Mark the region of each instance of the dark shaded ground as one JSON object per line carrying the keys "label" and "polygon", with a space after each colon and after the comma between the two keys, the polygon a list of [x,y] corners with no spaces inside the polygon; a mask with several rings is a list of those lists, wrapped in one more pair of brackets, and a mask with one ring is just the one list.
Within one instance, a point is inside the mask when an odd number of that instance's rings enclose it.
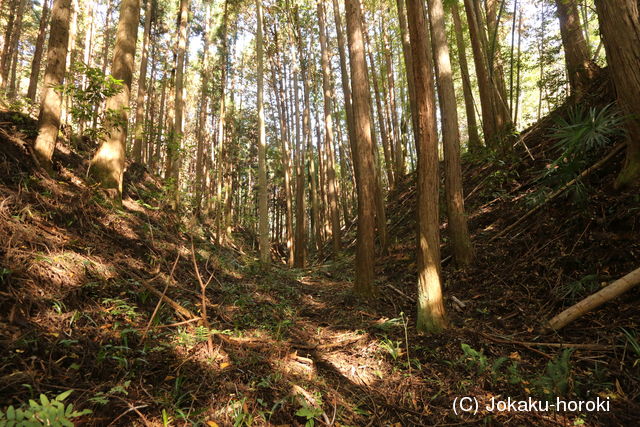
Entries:
{"label": "dark shaded ground", "polygon": [[[208,228],[185,221],[165,207],[161,183],[138,165],[130,165],[123,206],[114,205],[84,182],[88,153],[62,145],[55,153],[57,177],[49,179],[34,168],[27,146],[35,134],[33,120],[15,113],[0,112],[0,409],[46,394],[51,397],[67,389],[75,389],[68,401],[94,412],[75,421],[86,425],[206,425],[304,425],[307,413],[319,425],[462,425],[476,423],[495,425],[633,425],[639,420],[639,355],[621,328],[638,337],[638,289],[575,322],[558,334],[541,335],[541,323],[601,285],[635,269],[640,258],[639,201],[637,193],[616,193],[610,188],[622,155],[585,180],[586,198],[568,192],[502,238],[489,240],[528,209],[541,182],[530,183],[554,156],[547,133],[554,120],[548,117],[523,138],[534,159],[503,164],[478,158],[465,160],[465,175],[472,232],[478,255],[475,267],[461,271],[450,260],[444,263],[447,305],[452,328],[437,338],[414,334],[415,267],[413,214],[415,201],[410,176],[389,195],[390,252],[378,261],[379,299],[361,304],[350,295],[353,257],[348,251],[308,270],[263,269],[239,236],[232,247],[214,247]],[[554,395],[576,400],[610,397],[612,413],[511,413],[455,415],[451,405],[456,397],[474,396],[484,403],[493,397],[542,398]],[[190,240],[204,282],[211,277],[206,293],[209,329],[191,317],[201,317],[201,299]],[[598,344],[598,349],[575,349],[564,372],[557,362],[563,349],[547,344]],[[586,104],[603,105],[612,97],[603,79]],[[150,323],[159,296],[166,286],[166,295],[182,307],[179,311],[164,303]],[[522,142],[516,146],[514,158],[528,159]],[[466,305],[456,309],[453,296]]]}

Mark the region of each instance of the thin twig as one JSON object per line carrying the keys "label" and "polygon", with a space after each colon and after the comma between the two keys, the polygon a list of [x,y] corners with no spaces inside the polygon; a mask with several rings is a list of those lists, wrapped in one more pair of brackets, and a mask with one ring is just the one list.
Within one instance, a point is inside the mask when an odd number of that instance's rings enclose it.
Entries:
{"label": "thin twig", "polygon": [[[191,245],[192,259],[197,279],[200,286],[201,292],[201,318],[203,326],[209,330],[209,324],[207,316],[206,305],[206,288],[213,278],[214,274],[212,273],[206,283],[203,282],[202,277],[200,273],[198,265],[196,261],[195,248],[192,236],[191,238]],[[213,344],[210,333],[208,336],[207,345],[208,351],[210,356],[213,355]]]}
{"label": "thin twig", "polygon": [[155,316],[160,308],[162,301],[166,295],[169,285],[180,257],[179,250],[172,267],[169,277],[167,281],[161,297],[160,297],[152,314],[147,324],[141,339],[141,342],[145,342],[146,336]]}

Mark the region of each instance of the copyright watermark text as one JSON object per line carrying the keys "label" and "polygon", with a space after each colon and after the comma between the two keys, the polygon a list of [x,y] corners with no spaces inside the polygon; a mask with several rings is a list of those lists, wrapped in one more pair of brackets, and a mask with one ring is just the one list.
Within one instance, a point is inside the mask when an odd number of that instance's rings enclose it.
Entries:
{"label": "copyright watermark text", "polygon": [[543,400],[538,400],[530,397],[523,400],[513,399],[509,397],[505,399],[493,397],[487,402],[480,402],[477,397],[467,396],[462,397],[456,397],[453,402],[453,409],[455,414],[469,413],[476,414],[480,412],[488,412],[492,413],[501,412],[610,412],[610,399],[598,397],[592,400],[566,400],[559,398],[551,401]]}

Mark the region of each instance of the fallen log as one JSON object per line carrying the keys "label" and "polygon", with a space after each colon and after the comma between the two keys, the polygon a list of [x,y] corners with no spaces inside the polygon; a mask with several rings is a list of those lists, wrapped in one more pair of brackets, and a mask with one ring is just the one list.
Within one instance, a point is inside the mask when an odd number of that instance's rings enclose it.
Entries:
{"label": "fallen log", "polygon": [[594,294],[593,294],[574,305],[568,308],[550,320],[547,325],[548,329],[556,331],[562,328],[576,319],[605,303],[616,298],[639,284],[640,284],[640,267],[630,273],[612,283]]}

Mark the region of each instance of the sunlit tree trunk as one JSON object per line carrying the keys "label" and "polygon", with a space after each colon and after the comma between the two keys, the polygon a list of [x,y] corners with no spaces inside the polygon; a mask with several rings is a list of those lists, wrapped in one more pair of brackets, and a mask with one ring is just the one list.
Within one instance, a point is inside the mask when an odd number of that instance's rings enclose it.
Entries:
{"label": "sunlit tree trunk", "polygon": [[302,140],[300,129],[299,88],[299,62],[296,62],[293,81],[294,87],[294,99],[295,115],[294,115],[296,139],[296,154],[295,158],[296,170],[296,223],[294,253],[294,266],[300,268],[305,267],[306,249],[306,238],[305,177],[304,170],[305,146]]}
{"label": "sunlit tree trunk", "polygon": [[477,122],[470,76],[467,59],[463,28],[458,6],[457,2],[451,2],[451,9],[453,20],[456,39],[456,43],[458,54],[458,60],[462,79],[462,83],[467,121],[468,145],[469,151],[474,152],[478,150],[481,145]]}
{"label": "sunlit tree trunk", "polygon": [[24,12],[27,0],[18,0],[18,6],[16,12],[16,19],[12,29],[11,38],[9,42],[10,46],[8,56],[8,63],[5,71],[8,75],[3,76],[3,82],[7,83],[7,77],[9,77],[7,94],[10,98],[14,98],[16,94],[16,72],[19,55],[19,42],[22,35]]}
{"label": "sunlit tree trunk", "polygon": [[134,137],[132,156],[134,162],[142,162],[142,151],[144,132],[144,115],[145,109],[146,81],[148,57],[148,48],[151,30],[153,7],[153,0],[146,0],[144,20],[144,27],[138,83],[138,88],[136,102]]}
{"label": "sunlit tree trunk", "polygon": [[40,74],[40,70],[46,35],[46,31],[49,20],[50,10],[49,5],[51,0],[44,0],[40,21],[38,35],[36,42],[34,54],[32,62],[31,71],[27,96],[32,102],[35,102],[36,98],[38,83]]}
{"label": "sunlit tree trunk", "polygon": [[[67,80],[71,83],[75,84],[75,74],[74,70],[75,52],[78,20],[79,0],[72,0],[71,7],[71,13],[69,29],[69,36],[66,62],[68,70]],[[62,116],[65,125],[70,124],[70,95],[63,95]],[[69,131],[73,132],[73,128],[69,126]]]}
{"label": "sunlit tree trunk", "polygon": [[419,130],[417,120],[418,114],[416,108],[417,105],[415,91],[415,81],[413,73],[413,60],[411,54],[410,38],[408,29],[406,5],[406,0],[396,0],[399,19],[399,23],[403,52],[407,81],[410,108],[411,112],[412,127],[415,135]]}
{"label": "sunlit tree trunk", "polygon": [[[3,40],[3,46],[2,53],[0,57],[0,88],[6,88],[7,80],[9,75],[11,58],[11,41],[13,33],[16,16],[16,12],[15,8],[18,6],[18,2],[22,2],[25,0],[11,0],[8,4],[8,9],[7,20]],[[0,14],[3,12],[1,9]]]}
{"label": "sunlit tree trunk", "polygon": [[369,61],[370,67],[369,77],[372,83],[375,102],[376,111],[378,119],[378,127],[380,134],[381,142],[385,161],[384,166],[387,177],[387,180],[390,186],[394,186],[394,181],[393,170],[391,162],[390,141],[387,127],[386,126],[382,107],[381,94],[378,81],[378,77],[376,72],[376,65],[371,50],[371,45],[367,31],[367,26],[363,24],[363,28],[365,40],[365,47]]}
{"label": "sunlit tree trunk", "polygon": [[60,124],[62,96],[55,88],[63,83],[66,66],[66,57],[69,33],[69,21],[71,0],[54,0],[50,26],[50,32],[47,55],[47,64],[44,77],[44,88],[41,102],[38,128],[39,132],[34,145],[34,151],[42,166],[51,171],[51,163]]}
{"label": "sunlit tree trunk", "polygon": [[426,53],[429,45],[421,0],[407,0],[408,29],[410,34],[416,94],[419,130],[416,144],[418,159],[418,181],[417,185],[418,201],[418,249],[417,253],[418,265],[418,298],[417,329],[422,332],[438,332],[447,326],[442,294],[440,275],[440,267],[438,193],[438,160],[436,127],[433,118],[435,107],[433,80]]}
{"label": "sunlit tree trunk", "polygon": [[227,25],[226,21],[227,17],[227,3],[225,0],[222,27],[222,31],[220,43],[221,49],[220,89],[221,88],[217,131],[216,152],[215,201],[215,210],[216,240],[220,245],[225,237],[225,219],[224,212],[225,208],[223,199],[226,195],[223,196],[224,182],[224,172],[227,166],[227,156],[228,150],[226,146],[227,124],[227,110],[226,95],[227,73],[226,71],[228,54],[227,53]]}
{"label": "sunlit tree trunk", "polygon": [[339,251],[341,246],[340,211],[339,213],[335,166],[333,119],[332,117],[333,109],[332,103],[333,93],[331,86],[331,74],[329,52],[327,45],[327,38],[325,24],[325,13],[323,1],[319,0],[317,4],[320,34],[321,57],[324,103],[325,148],[326,156],[327,185],[329,209],[333,247],[334,251]]}
{"label": "sunlit tree trunk", "polygon": [[[90,1],[90,5],[85,6],[89,8],[87,11],[85,7],[85,34],[84,43],[83,60],[84,64],[91,68],[92,64],[92,58],[95,28],[94,22],[95,20],[95,15],[96,3]],[[81,120],[79,124],[79,134],[83,136],[86,124],[85,120]],[[82,77],[82,81],[81,86],[83,89],[87,87],[87,76],[85,73]]]}
{"label": "sunlit tree trunk", "polygon": [[295,20],[297,31],[297,44],[301,75],[302,76],[304,103],[302,119],[303,123],[302,137],[303,139],[302,144],[306,146],[306,152],[309,164],[311,215],[311,221],[313,236],[313,244],[317,250],[320,246],[322,241],[321,232],[321,227],[319,211],[320,207],[319,204],[317,188],[317,179],[314,159],[313,154],[311,123],[311,115],[310,106],[311,100],[310,75],[307,55],[302,36],[300,33],[301,27],[297,10],[296,9]]}
{"label": "sunlit tree trunk", "polygon": [[173,189],[172,206],[175,210],[179,204],[180,190],[180,175],[182,163],[182,158],[180,151],[183,144],[184,135],[183,126],[184,102],[184,81],[185,63],[187,40],[187,32],[189,8],[189,0],[181,0],[179,18],[177,51],[176,58],[175,91],[175,102],[174,106],[175,114],[174,137],[173,143],[174,147],[172,154],[172,171]]}
{"label": "sunlit tree trunk", "polygon": [[[287,258],[287,263],[290,267],[294,265],[294,246],[293,223],[293,199],[291,187],[291,161],[290,138],[287,125],[286,98],[284,89],[285,85],[286,77],[280,58],[279,46],[276,43],[276,59],[272,63],[272,77],[276,99],[279,121],[282,156],[282,164],[284,176],[284,182],[283,182],[285,197],[285,219]],[[280,79],[275,69],[278,68]]]}
{"label": "sunlit tree trunk", "polygon": [[357,173],[358,211],[358,221],[354,292],[364,297],[370,297],[375,294],[374,281],[375,235],[375,183],[373,150],[374,146],[371,134],[371,104],[366,65],[361,11],[359,0],[345,0],[348,42],[351,70],[352,101],[355,130],[355,152]]}
{"label": "sunlit tree trunk", "polygon": [[460,145],[459,126],[455,92],[444,18],[444,10],[442,0],[428,0],[431,33],[435,64],[437,86],[440,105],[444,154],[445,180],[445,191],[449,224],[448,225],[455,260],[459,266],[469,266],[473,259],[473,252],[464,209],[464,199],[462,185],[462,177],[460,159]]}
{"label": "sunlit tree trunk", "polygon": [[393,131],[393,141],[392,160],[394,171],[395,185],[398,181],[405,173],[404,166],[404,150],[402,146],[402,141],[400,127],[400,122],[397,109],[395,81],[393,63],[393,47],[389,41],[387,32],[382,27],[380,31],[383,35],[384,42],[383,49],[385,61],[386,77],[388,88],[388,107],[390,115],[389,119],[391,123],[390,127]]}
{"label": "sunlit tree trunk", "polygon": [[263,64],[263,26],[262,4],[261,0],[256,0],[257,10],[256,54],[257,60],[257,102],[258,124],[258,202],[259,238],[260,260],[265,263],[269,262],[270,258],[269,231],[268,201],[266,151],[266,144],[265,125],[263,95],[264,77]]}
{"label": "sunlit tree trunk", "polygon": [[91,161],[90,170],[90,176],[105,188],[116,188],[121,195],[123,183],[123,175],[125,163],[128,111],[135,56],[140,4],[140,0],[122,0],[112,66],[112,76],[123,81],[122,92],[107,99],[106,108],[116,113],[120,123],[111,129],[108,138],[104,140]]}
{"label": "sunlit tree trunk", "polygon": [[522,30],[523,18],[523,13],[521,9],[519,13],[518,24],[518,44],[517,48],[516,69],[516,73],[515,104],[513,117],[514,123],[514,128],[516,127],[518,122],[519,116],[519,112],[521,89],[521,70],[522,66],[521,55]]}
{"label": "sunlit tree trunk", "polygon": [[[344,99],[347,130],[347,137],[351,153],[351,157],[355,165],[356,160],[355,138],[355,129],[353,113],[351,87],[349,80],[349,72],[347,66],[346,44],[342,22],[341,18],[342,14],[339,7],[338,0],[333,0],[333,11],[337,38],[340,63],[341,77],[341,81]],[[357,182],[357,168],[355,168],[355,178]]]}
{"label": "sunlit tree trunk", "polygon": [[627,129],[628,137],[626,159],[622,169],[615,182],[617,188],[631,186],[635,187],[640,185],[640,102],[640,45],[640,6],[638,0],[595,0],[607,57],[607,61],[611,69],[613,80],[617,93],[619,105],[627,116]]}
{"label": "sunlit tree trunk", "polygon": [[464,0],[472,47],[480,99],[482,115],[482,123],[484,134],[484,138],[487,145],[495,147],[498,129],[497,129],[494,104],[491,90],[489,77],[480,32],[483,31],[479,26],[476,16],[476,9],[472,0]]}
{"label": "sunlit tree trunk", "polygon": [[196,152],[195,190],[194,207],[197,216],[201,216],[202,198],[204,187],[205,151],[205,145],[208,138],[206,134],[206,129],[208,98],[208,94],[210,67],[209,68],[210,55],[209,51],[211,38],[212,17],[211,4],[206,4],[206,26],[203,30],[203,54],[201,76],[201,82],[200,99],[198,109],[198,126],[196,130],[197,147]]}

